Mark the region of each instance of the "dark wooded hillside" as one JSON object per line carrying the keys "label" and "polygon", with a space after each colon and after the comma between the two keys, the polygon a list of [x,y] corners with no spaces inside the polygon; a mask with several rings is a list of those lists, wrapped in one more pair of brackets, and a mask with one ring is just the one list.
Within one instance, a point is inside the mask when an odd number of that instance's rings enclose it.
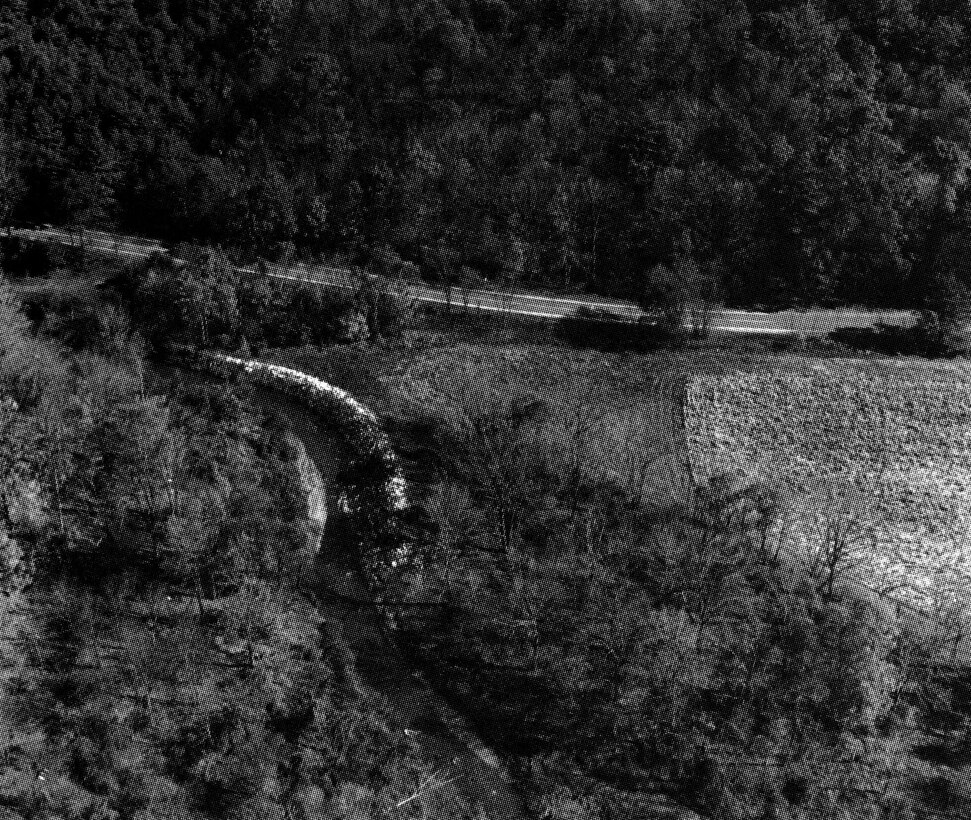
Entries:
{"label": "dark wooded hillside", "polygon": [[433,279],[486,278],[638,296],[649,282],[670,278],[718,281],[729,303],[849,302],[916,305],[933,280],[958,277],[969,234],[964,192],[971,126],[967,60],[967,4],[937,0],[885,0],[880,3],[674,0],[405,0],[264,0],[243,4],[219,0],[11,0],[0,9],[0,90],[2,209],[20,218],[110,226],[172,240],[195,238],[272,256],[294,249],[390,264],[411,260]]}

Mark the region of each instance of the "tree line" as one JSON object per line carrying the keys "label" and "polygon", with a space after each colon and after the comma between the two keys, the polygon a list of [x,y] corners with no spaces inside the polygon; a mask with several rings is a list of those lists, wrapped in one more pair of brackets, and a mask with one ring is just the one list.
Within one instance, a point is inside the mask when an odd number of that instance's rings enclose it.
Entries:
{"label": "tree line", "polygon": [[966,286],[961,250],[969,241],[967,194],[971,105],[967,87],[968,9],[949,0],[888,0],[876,4],[779,0],[641,2],[636,0],[265,0],[243,6],[225,0],[16,0],[0,9],[0,216],[121,229],[174,241],[190,239],[271,258],[299,253],[365,261],[376,256],[414,265],[428,278],[449,282],[462,278],[639,297],[674,280],[716,290],[730,305],[853,304],[919,307],[928,291]]}

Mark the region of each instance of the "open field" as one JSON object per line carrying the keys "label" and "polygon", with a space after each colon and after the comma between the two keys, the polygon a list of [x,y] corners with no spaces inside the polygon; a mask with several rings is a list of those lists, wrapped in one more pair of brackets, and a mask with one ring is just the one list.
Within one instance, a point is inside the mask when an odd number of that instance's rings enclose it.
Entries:
{"label": "open field", "polygon": [[696,374],[723,375],[738,368],[757,369],[766,358],[763,345],[746,354],[725,350],[690,350],[637,354],[578,350],[554,344],[531,344],[518,337],[496,341],[446,334],[409,334],[406,341],[385,346],[358,345],[266,351],[264,358],[311,373],[352,392],[393,426],[428,417],[446,417],[461,402],[484,408],[495,398],[516,396],[544,401],[553,411],[553,430],[559,427],[558,440],[550,440],[550,447],[565,446],[578,420],[590,422],[585,439],[589,442],[588,471],[607,475],[658,503],[684,498],[690,484],[683,418],[684,383]]}
{"label": "open field", "polygon": [[866,574],[868,585],[914,601],[926,601],[935,587],[965,586],[971,574],[971,552],[964,547],[971,534],[971,367],[967,363],[885,358],[815,358],[793,355],[739,354],[728,351],[690,351],[643,354],[608,354],[547,345],[460,343],[444,338],[426,343],[367,349],[339,348],[283,352],[281,361],[316,373],[355,392],[369,384],[367,401],[391,423],[448,415],[458,403],[487,406],[491,397],[518,395],[542,400],[554,411],[550,447],[567,447],[579,416],[587,415],[588,472],[612,477],[647,500],[664,503],[685,498],[693,478],[701,481],[720,471],[743,468],[776,485],[794,506],[788,519],[790,544],[818,545],[839,519],[846,570]]}
{"label": "open field", "polygon": [[827,534],[844,537],[847,569],[866,577],[871,586],[893,590],[920,602],[936,597],[936,592],[966,586],[971,567],[971,371],[965,363],[934,363],[912,360],[867,361],[839,359],[822,362],[781,356],[754,369],[738,369],[735,373],[695,376],[688,386],[686,416],[688,446],[698,479],[738,468],[749,471],[791,493],[790,544],[816,550]]}

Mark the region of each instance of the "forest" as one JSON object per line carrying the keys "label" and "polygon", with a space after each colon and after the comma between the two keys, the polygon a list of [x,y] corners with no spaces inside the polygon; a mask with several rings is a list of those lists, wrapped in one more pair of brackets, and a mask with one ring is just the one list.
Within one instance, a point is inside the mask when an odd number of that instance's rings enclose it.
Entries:
{"label": "forest", "polygon": [[967,274],[961,265],[971,235],[966,191],[971,119],[967,63],[969,9],[957,0],[881,0],[876,3],[774,0],[430,0],[257,0],[9,0],[0,11],[0,218],[116,228],[165,240],[213,243],[239,256],[324,258],[413,269],[429,280],[514,283],[551,290],[639,297],[671,278],[717,293],[729,305],[845,304],[920,307],[937,290],[965,293]]}
{"label": "forest", "polygon": [[75,288],[72,300],[47,299],[47,316],[28,318],[6,279],[0,279],[0,656],[2,747],[0,754],[0,814],[5,818],[195,819],[221,817],[279,818],[458,817],[463,808],[418,792],[432,771],[381,699],[363,689],[341,663],[329,622],[315,601],[307,494],[298,465],[303,446],[281,414],[254,409],[248,386],[155,377],[141,354],[145,346],[122,308],[108,300],[90,301],[82,322]]}
{"label": "forest", "polygon": [[[178,252],[134,263],[77,261],[71,253],[3,241],[0,324],[0,818],[15,820],[202,820],[206,818],[484,820],[476,792],[501,781],[514,820],[939,820],[971,817],[971,698],[966,607],[942,598],[929,616],[846,579],[838,545],[808,564],[776,537],[788,503],[769,483],[724,477],[698,484],[682,455],[684,373],[732,359],[716,346],[594,344],[584,317],[542,329],[417,310],[401,293],[361,272],[619,296],[650,305],[675,287],[741,307],[862,305],[933,310],[955,322],[970,304],[971,98],[967,60],[971,5],[953,0],[734,0],[253,0],[8,0],[0,5],[0,221],[84,225],[161,238]],[[257,409],[247,379],[158,378],[175,345],[289,365],[346,389],[375,411],[408,474],[408,509],[381,509],[367,460],[338,472],[329,489],[357,502],[358,513],[329,524],[322,554],[310,554],[304,448],[284,417]],[[444,723],[412,728],[361,670],[379,670],[387,693],[418,681],[472,726],[492,781],[451,769],[422,744],[448,736]],[[355,267],[355,287],[339,293],[241,272],[235,262],[301,258]],[[409,555],[348,594],[324,583],[363,574],[362,555]],[[330,608],[342,594],[347,623],[363,610],[386,619],[352,645]],[[797,339],[778,350],[811,357],[814,348]],[[633,404],[644,424],[624,431]]]}
{"label": "forest", "polygon": [[[769,485],[724,478],[666,497],[656,458],[646,450],[625,484],[603,471],[595,385],[578,404],[532,398],[510,381],[490,401],[487,365],[437,411],[381,413],[406,467],[411,505],[400,512],[383,511],[368,477],[379,466],[366,460],[335,475],[333,491],[349,492],[365,513],[329,524],[322,554],[308,555],[307,495],[297,468],[299,445],[284,418],[255,410],[246,379],[202,383],[149,377],[174,342],[200,348],[242,349],[246,327],[271,362],[291,356],[303,371],[345,357],[344,376],[371,404],[385,382],[379,362],[415,356],[415,327],[427,334],[441,318],[382,325],[380,337],[351,344],[305,334],[360,301],[271,287],[255,311],[225,258],[205,253],[181,269],[164,258],[99,272],[95,278],[20,278],[0,289],[0,388],[2,395],[3,686],[0,802],[13,818],[333,818],[606,820],[723,820],[909,820],[968,816],[971,688],[963,654],[965,611],[942,600],[930,623],[844,578],[839,556],[812,566],[799,562],[774,532],[786,504]],[[393,647],[406,674],[423,674],[501,759],[524,806],[494,816],[478,810],[461,768],[447,773],[402,727],[402,716],[361,675]],[[396,553],[401,544],[410,560],[381,569],[371,587],[393,625],[383,646],[367,642],[351,655],[324,606],[336,567],[353,570],[369,555]],[[661,372],[656,360],[628,360],[649,382]],[[548,347],[549,362],[577,351]],[[515,348],[495,346],[500,361]]]}

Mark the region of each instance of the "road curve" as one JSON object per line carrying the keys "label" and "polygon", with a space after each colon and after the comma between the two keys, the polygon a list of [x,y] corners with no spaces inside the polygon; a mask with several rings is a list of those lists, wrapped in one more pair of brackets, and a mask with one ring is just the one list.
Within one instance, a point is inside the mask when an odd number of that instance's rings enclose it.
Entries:
{"label": "road curve", "polygon": [[[509,293],[484,289],[464,290],[456,288],[450,293],[421,284],[407,283],[404,287],[406,295],[421,303],[447,305],[479,313],[499,313],[552,320],[574,317],[582,307],[602,313],[604,322],[613,317],[620,320],[635,321],[645,315],[634,303],[600,297],[565,297],[523,292]],[[712,314],[711,330],[718,333],[773,335],[824,335],[838,327],[870,327],[879,322],[904,326],[914,324],[914,314],[907,311],[822,310],[767,312],[721,309]],[[172,255],[168,248],[155,240],[84,229],[85,248],[95,253],[126,259],[144,259],[155,253]],[[332,266],[299,263],[288,266],[270,264],[266,265],[266,275],[277,279],[313,283],[332,288],[352,290],[356,288],[355,275],[349,270]],[[29,240],[73,246],[77,241],[77,233],[52,226],[29,228],[10,228],[10,233]],[[258,270],[252,267],[238,267],[237,271],[257,274]]]}

